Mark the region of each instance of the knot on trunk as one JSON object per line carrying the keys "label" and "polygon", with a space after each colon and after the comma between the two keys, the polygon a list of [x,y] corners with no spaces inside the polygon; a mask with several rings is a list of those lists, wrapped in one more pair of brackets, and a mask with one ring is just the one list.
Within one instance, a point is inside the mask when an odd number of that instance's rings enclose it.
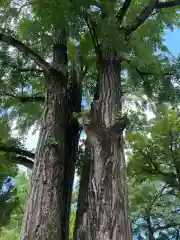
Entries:
{"label": "knot on trunk", "polygon": [[117,118],[117,120],[115,124],[111,127],[110,132],[111,130],[111,135],[113,138],[114,139],[119,139],[119,138],[124,130],[126,129],[130,122],[129,117],[128,119],[127,115]]}

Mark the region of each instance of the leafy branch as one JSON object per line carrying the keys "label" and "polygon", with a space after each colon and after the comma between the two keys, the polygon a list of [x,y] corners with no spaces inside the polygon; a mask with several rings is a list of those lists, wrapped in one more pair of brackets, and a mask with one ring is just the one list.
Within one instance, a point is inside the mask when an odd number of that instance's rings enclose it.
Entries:
{"label": "leafy branch", "polygon": [[20,155],[33,159],[35,158],[35,154],[33,152],[17,147],[13,145],[10,145],[0,142],[0,151],[4,152],[15,153],[19,155]]}
{"label": "leafy branch", "polygon": [[135,20],[124,28],[122,29],[125,30],[125,34],[128,35],[135,31],[138,28],[150,17],[154,10],[166,8],[173,7],[180,5],[180,0],[178,0],[162,2],[158,0],[151,0],[149,3],[136,18]]}
{"label": "leafy branch", "polygon": [[152,0],[143,10],[136,18],[133,22],[125,27],[125,31],[126,35],[128,35],[135,31],[151,14],[155,8],[159,0]]}
{"label": "leafy branch", "polygon": [[180,0],[175,0],[173,1],[158,1],[157,5],[156,6],[157,9],[169,8],[170,7],[175,7],[179,5],[180,5]]}
{"label": "leafy branch", "polygon": [[34,162],[35,154],[33,152],[26,150],[22,148],[17,147],[13,145],[11,145],[4,143],[1,142],[0,145],[0,152],[11,153],[12,155],[12,159],[13,163],[18,164],[20,164],[31,169],[32,169]]}
{"label": "leafy branch", "polygon": [[13,163],[23,165],[23,166],[29,168],[27,169],[32,169],[34,164],[34,160],[33,162],[32,160],[27,158],[24,156],[14,156],[13,159]]}
{"label": "leafy branch", "polygon": [[0,94],[6,96],[16,99],[21,102],[23,103],[32,102],[38,102],[42,103],[41,102],[43,103],[45,101],[45,97],[42,95],[37,94],[35,95],[30,96],[28,95],[12,94],[5,91],[0,91]]}
{"label": "leafy branch", "polygon": [[[130,66],[136,70],[136,71],[143,80],[144,80],[144,76],[153,76],[157,74],[158,73],[152,72],[147,71],[149,72],[145,71],[143,71],[133,64],[128,58],[124,57],[121,56],[121,60],[125,62]],[[164,72],[163,75],[166,76],[171,76],[173,73],[173,71],[169,72],[171,71],[167,72]]]}
{"label": "leafy branch", "polygon": [[116,19],[117,17],[117,23],[119,26],[122,22],[128,10],[128,8],[129,8],[132,1],[133,0],[125,0],[123,4],[122,9],[121,7],[117,14]]}
{"label": "leafy branch", "polygon": [[92,20],[90,15],[87,13],[85,13],[84,16],[85,21],[88,27],[91,37],[94,47],[96,53],[99,58],[101,58],[102,55],[101,50],[101,49],[98,37],[97,36],[96,30],[94,29],[96,29],[96,25],[94,21]]}
{"label": "leafy branch", "polygon": [[0,41],[1,41],[10,45],[16,48],[25,55],[31,59],[46,73],[50,74],[55,75],[55,74],[59,76],[59,77],[63,84],[65,79],[65,78],[64,74],[60,71],[58,71],[54,68],[47,62],[35,51],[20,41],[11,36],[10,36],[6,34],[0,33]]}

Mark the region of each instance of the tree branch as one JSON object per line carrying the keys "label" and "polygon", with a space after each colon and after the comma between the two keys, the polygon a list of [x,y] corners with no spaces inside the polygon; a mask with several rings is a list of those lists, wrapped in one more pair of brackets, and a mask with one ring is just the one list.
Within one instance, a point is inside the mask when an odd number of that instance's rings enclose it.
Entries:
{"label": "tree branch", "polygon": [[45,97],[43,95],[39,95],[37,94],[33,96],[32,94],[32,96],[19,94],[19,95],[12,94],[4,91],[0,91],[0,94],[5,96],[9,96],[10,97],[18,100],[23,103],[32,102],[38,102],[43,103],[45,101]]}
{"label": "tree branch", "polygon": [[124,0],[124,2],[122,8],[121,7],[117,14],[116,19],[117,17],[117,25],[118,23],[119,27],[122,22],[125,16],[132,1],[133,0]]}
{"label": "tree branch", "polygon": [[5,152],[13,153],[27,157],[33,159],[35,158],[35,154],[33,152],[23,149],[19,148],[15,146],[2,143],[0,143],[0,151]]}
{"label": "tree branch", "polygon": [[98,39],[97,34],[95,30],[95,24],[92,20],[89,14],[87,13],[84,14],[85,21],[88,27],[92,40],[96,54],[98,57],[99,58],[101,59],[101,55],[102,56],[100,44]]}
{"label": "tree branch", "polygon": [[[148,19],[155,9],[161,9],[165,8],[174,7],[180,5],[180,0],[168,1],[164,2],[157,0],[151,0],[149,3],[143,10],[136,18],[132,23],[128,25],[124,28],[126,36],[127,35],[128,35],[135,31],[139,26],[140,26]],[[126,4],[128,4],[127,2]]]}
{"label": "tree branch", "polygon": [[23,72],[32,72],[43,73],[43,70],[34,68],[22,68],[18,69],[18,71]]}
{"label": "tree branch", "polygon": [[161,1],[157,3],[156,8],[159,9],[167,8],[171,7],[175,7],[179,5],[180,5],[180,0],[175,0],[173,1],[167,1],[163,2]]}
{"label": "tree branch", "polygon": [[140,25],[142,25],[151,14],[156,7],[159,0],[151,0],[150,2],[136,18],[132,23],[126,26],[124,30],[125,30],[125,34],[128,35],[135,31]]}
{"label": "tree branch", "polygon": [[35,163],[31,160],[23,156],[16,156],[18,157],[13,157],[13,162],[12,160],[13,163],[22,165],[30,169],[32,169],[34,164]]}
{"label": "tree branch", "polygon": [[[121,57],[121,60],[128,63],[129,65],[130,66],[135,69],[138,74],[139,74],[142,79],[143,79],[144,76],[150,76],[151,75],[152,76],[158,74],[154,72],[155,73],[151,72],[145,72],[136,67],[130,60],[124,57]],[[174,73],[170,72],[167,72],[162,74],[165,76],[170,76]]]}
{"label": "tree branch", "polygon": [[160,226],[155,229],[155,231],[166,230],[170,228],[174,228],[178,226],[178,224],[174,223],[170,224],[168,224],[164,226]]}
{"label": "tree branch", "polygon": [[27,56],[35,62],[45,73],[58,74],[62,81],[63,81],[65,77],[63,73],[55,69],[47,62],[37,53],[32,49],[20,41],[6,34],[0,33],[0,41],[4,42],[16,48],[21,52]]}

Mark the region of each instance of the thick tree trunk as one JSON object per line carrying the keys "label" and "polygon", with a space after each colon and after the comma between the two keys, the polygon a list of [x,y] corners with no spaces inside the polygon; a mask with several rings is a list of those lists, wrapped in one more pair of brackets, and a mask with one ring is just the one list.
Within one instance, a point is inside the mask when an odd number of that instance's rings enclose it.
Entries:
{"label": "thick tree trunk", "polygon": [[111,58],[106,58],[101,62],[100,79],[100,89],[99,100],[93,102],[91,109],[90,122],[85,128],[87,136],[92,148],[93,154],[93,163],[91,169],[91,178],[89,186],[89,193],[88,202],[89,206],[88,215],[88,223],[87,240],[89,238],[93,240],[99,239],[100,240],[131,240],[131,235],[128,217],[128,204],[126,182],[126,174],[124,154],[122,133],[127,124],[127,119],[122,116],[121,98],[122,94],[120,78],[120,62],[117,58],[113,57]]}
{"label": "thick tree trunk", "polygon": [[[70,208],[72,189],[75,167],[75,163],[80,132],[80,127],[77,121],[73,116],[73,112],[79,112],[81,109],[81,87],[75,71],[72,77],[69,81],[67,75],[67,85],[62,87],[61,80],[57,76],[53,75],[46,76],[46,90],[47,94],[45,104],[45,108],[42,123],[35,159],[35,163],[33,169],[31,184],[25,216],[22,229],[21,240],[51,240],[69,240],[69,222]],[[53,64],[57,69],[59,66],[64,67],[65,72],[67,65],[67,52],[65,31],[61,31],[55,40],[54,47],[54,55]]]}
{"label": "thick tree trunk", "polygon": [[45,103],[45,107],[39,139],[36,154],[34,168],[33,168],[31,184],[23,229],[22,230],[21,240],[31,240],[62,239],[62,228],[61,224],[63,200],[65,161],[66,157],[65,153],[66,127],[65,123],[67,122],[66,115],[66,93],[60,84],[60,80],[53,78],[48,78],[46,87],[47,91],[47,95]]}
{"label": "thick tree trunk", "polygon": [[91,150],[88,142],[86,138],[85,147],[85,153],[82,170],[81,169],[81,174],[79,188],[78,200],[77,207],[75,224],[74,231],[74,238],[72,239],[77,240],[86,240],[86,238],[84,239],[83,237],[84,231],[82,230],[87,227],[86,224],[86,220],[88,208],[88,189],[90,173],[90,167],[92,158],[91,155]]}

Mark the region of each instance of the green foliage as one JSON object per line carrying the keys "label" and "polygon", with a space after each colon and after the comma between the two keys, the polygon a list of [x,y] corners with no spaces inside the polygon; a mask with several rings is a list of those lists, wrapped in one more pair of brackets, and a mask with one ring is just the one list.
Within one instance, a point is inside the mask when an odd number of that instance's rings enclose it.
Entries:
{"label": "green foliage", "polygon": [[[173,8],[160,11],[151,17],[136,30],[130,38],[125,39],[122,31],[117,31],[116,26],[116,14],[122,3],[104,1],[100,1],[99,4],[92,0],[69,2],[64,0],[50,1],[45,0],[37,1],[35,0],[28,3],[13,3],[13,9],[10,3],[12,1],[3,1],[2,6],[4,19],[3,23],[6,27],[2,31],[19,38],[28,45],[33,47],[40,55],[46,59],[52,59],[52,55],[53,41],[60,29],[65,28],[68,34],[68,54],[70,66],[78,50],[87,69],[87,73],[83,80],[83,95],[87,100],[92,101],[98,76],[97,76],[95,56],[92,40],[84,20],[84,15],[88,12],[95,23],[97,36],[104,49],[108,45],[110,49],[115,48],[121,56],[129,60],[124,62],[122,70],[128,72],[124,86],[131,86],[128,90],[135,92],[135,88],[143,89],[149,96],[154,98],[158,96],[162,100],[172,100],[172,93],[179,97],[179,90],[174,91],[171,77],[164,77],[163,73],[168,71],[171,65],[168,56],[169,52],[167,47],[165,46],[163,36],[165,27],[173,28],[179,25],[179,12]],[[37,71],[22,71],[22,69],[37,69],[37,67],[26,57],[14,49],[10,49],[7,45],[1,44],[2,47],[0,51],[1,59],[1,76],[0,87],[3,94],[0,94],[2,102],[1,107],[9,112],[9,121],[17,119],[17,127],[21,134],[25,134],[34,123],[38,126],[42,110],[42,105],[38,102],[23,102],[15,95],[20,94],[34,96],[39,93],[44,94],[43,81],[43,74]],[[122,25],[124,26],[132,22],[148,1],[134,1],[132,2]],[[110,18],[101,18],[100,8],[109,13]],[[9,21],[15,21],[12,30]],[[142,75],[137,69],[141,71],[149,74]],[[78,47],[74,45],[75,40],[79,45]]]}
{"label": "green foliage", "polygon": [[[13,190],[0,196],[1,209],[0,216],[1,227],[0,232],[0,239],[3,240],[7,240],[12,239],[16,240],[19,239],[19,235],[21,226],[22,219],[24,212],[25,203],[27,195],[28,181],[27,177],[22,174],[20,174],[14,179],[15,183]],[[3,203],[2,201],[2,196],[4,201]]]}
{"label": "green foliage", "polygon": [[[154,235],[158,239],[175,239],[180,224],[179,211],[179,198],[180,194],[179,181],[179,153],[180,155],[179,141],[180,125],[178,108],[172,110],[167,104],[162,104],[164,105],[158,106],[155,118],[145,124],[143,128],[143,121],[140,126],[140,132],[138,127],[134,127],[131,132],[127,132],[126,139],[126,146],[128,146],[130,150],[128,153],[128,169],[130,210],[133,226],[133,233],[141,239],[147,239],[148,229],[147,217],[150,217],[151,225]],[[136,120],[135,124],[140,125]]]}
{"label": "green foliage", "polygon": [[[36,51],[45,59],[51,62],[52,58],[53,40],[57,37],[59,30],[65,29],[68,36],[68,57],[69,77],[71,77],[72,67],[78,53],[80,53],[83,65],[86,70],[86,74],[82,80],[83,94],[89,104],[93,99],[96,85],[98,78],[96,62],[96,57],[93,40],[84,17],[89,14],[94,24],[94,29],[103,53],[111,53],[115,50],[122,58],[122,89],[144,101],[141,107],[145,109],[148,103],[151,107],[150,98],[155,102],[164,101],[178,102],[180,96],[179,83],[180,56],[175,60],[170,58],[170,54],[163,37],[166,29],[173,29],[179,26],[180,22],[179,13],[175,8],[166,9],[155,12],[134,32],[130,36],[125,37],[123,28],[134,21],[136,17],[150,0],[136,0],[132,2],[121,25],[121,30],[117,29],[116,22],[116,14],[123,1],[109,1],[79,0],[75,1],[59,0],[53,1],[45,0],[26,2],[6,0],[0,2],[1,13],[0,18],[2,31],[21,40]],[[179,118],[174,110],[170,111],[165,107],[157,110],[156,118],[150,122],[144,114],[141,118],[130,110],[130,119],[137,124],[131,124],[126,132],[126,148],[130,150],[128,171],[130,194],[131,212],[133,223],[133,229],[143,240],[142,231],[147,239],[147,226],[138,223],[141,219],[145,220],[147,209],[153,221],[153,227],[157,230],[159,217],[168,224],[174,222],[179,226],[179,220],[177,213],[173,215],[173,207],[177,207],[180,187],[179,163]],[[1,43],[0,48],[0,98],[1,104],[0,109],[3,117],[0,121],[0,144],[20,147],[20,140],[13,139],[10,135],[10,127],[15,120],[17,128],[22,136],[26,134],[32,125],[39,126],[43,106],[43,102],[22,101],[22,97],[35,97],[39,95],[45,95],[44,82],[44,76],[41,70],[29,59],[15,49]],[[4,225],[8,223],[9,231],[5,226],[1,232],[0,239],[18,239],[20,224],[24,210],[24,205],[27,183],[24,178],[20,176],[16,191],[3,200],[6,205],[4,209],[8,211],[8,221],[11,214],[11,223],[4,221]],[[12,153],[0,151],[0,186],[8,175],[15,177],[17,171],[16,167],[12,166],[13,157]],[[77,164],[77,171],[79,175],[85,157],[83,146],[80,146]],[[72,239],[73,226],[75,217],[75,207],[73,206],[70,223],[70,234]],[[167,191],[165,195],[160,194],[156,201],[154,199],[161,191],[165,184]],[[13,205],[15,200],[13,196],[18,196],[18,207]],[[140,111],[138,99],[133,101]],[[101,18],[103,10],[109,17]],[[11,208],[8,209],[7,199],[14,200],[9,202]],[[149,96],[146,100],[142,99],[143,94]],[[170,196],[176,197],[171,201]],[[24,181],[26,184],[20,186]]]}

